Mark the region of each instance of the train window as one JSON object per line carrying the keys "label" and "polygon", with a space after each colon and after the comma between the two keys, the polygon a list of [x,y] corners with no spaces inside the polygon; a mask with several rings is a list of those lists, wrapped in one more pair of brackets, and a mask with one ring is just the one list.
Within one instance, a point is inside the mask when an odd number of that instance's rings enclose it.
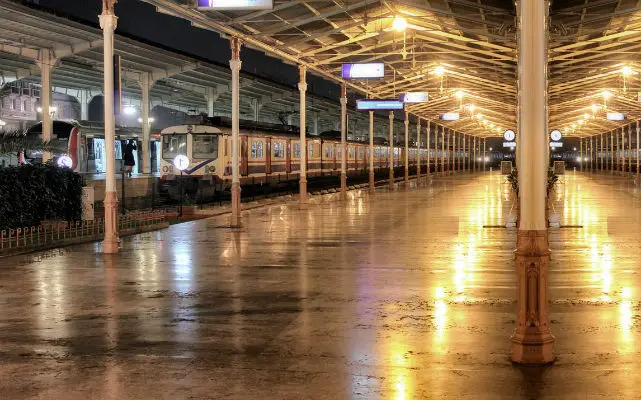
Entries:
{"label": "train window", "polygon": [[169,134],[162,136],[162,154],[164,159],[173,158],[179,154],[187,154],[187,139],[185,134]]}
{"label": "train window", "polygon": [[311,143],[309,145],[309,156],[311,159],[314,155],[313,151],[314,147],[314,145],[315,144]]}
{"label": "train window", "polygon": [[294,143],[293,146],[293,157],[296,158],[300,158],[300,144],[298,143]]}
{"label": "train window", "polygon": [[260,159],[264,158],[263,157],[263,142],[261,141],[253,141],[252,144],[251,154],[251,158]]}
{"label": "train window", "polygon": [[332,153],[331,154],[331,150],[332,150],[330,145],[325,145],[325,158],[330,158]]}
{"label": "train window", "polygon": [[192,154],[193,158],[208,159],[212,158],[214,159],[218,157],[218,135],[208,135],[192,135]]}
{"label": "train window", "polygon": [[273,157],[282,158],[284,157],[284,153],[285,149],[284,144],[279,142],[274,142],[273,147]]}

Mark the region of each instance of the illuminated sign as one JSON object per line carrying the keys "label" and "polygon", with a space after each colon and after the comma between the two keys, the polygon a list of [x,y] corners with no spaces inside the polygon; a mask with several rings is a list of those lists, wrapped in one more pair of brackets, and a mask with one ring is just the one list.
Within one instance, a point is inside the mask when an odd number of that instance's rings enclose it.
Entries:
{"label": "illuminated sign", "polygon": [[515,148],[516,146],[516,142],[510,141],[503,143],[503,147]]}
{"label": "illuminated sign", "polygon": [[563,143],[561,142],[552,141],[551,143],[550,141],[550,147],[553,148],[559,148],[563,146]]}
{"label": "illuminated sign", "polygon": [[189,162],[190,164],[188,157],[184,155],[178,155],[174,158],[173,163],[174,165],[178,170],[183,171],[189,167]]}
{"label": "illuminated sign", "polygon": [[460,117],[459,113],[445,113],[441,115],[441,120],[446,121],[456,121],[460,119]]}
{"label": "illuminated sign", "polygon": [[273,0],[197,0],[197,8],[203,10],[230,10],[273,9]]}
{"label": "illuminated sign", "polygon": [[357,100],[356,106],[358,110],[403,110],[404,104],[398,100],[377,100],[368,99],[364,100]]}
{"label": "illuminated sign", "polygon": [[359,63],[355,64],[342,64],[342,78],[350,79],[369,78],[380,78],[384,77],[384,63]]}
{"label": "illuminated sign", "polygon": [[625,120],[625,115],[622,113],[620,113],[608,112],[606,116],[607,120],[614,121],[621,121]]}
{"label": "illuminated sign", "polygon": [[509,129],[505,131],[503,136],[504,136],[505,141],[509,142],[513,142],[515,138],[515,133],[513,130]]}
{"label": "illuminated sign", "polygon": [[410,92],[406,93],[402,93],[400,97],[400,101],[404,103],[422,103],[427,101],[428,99],[428,93],[426,92]]}

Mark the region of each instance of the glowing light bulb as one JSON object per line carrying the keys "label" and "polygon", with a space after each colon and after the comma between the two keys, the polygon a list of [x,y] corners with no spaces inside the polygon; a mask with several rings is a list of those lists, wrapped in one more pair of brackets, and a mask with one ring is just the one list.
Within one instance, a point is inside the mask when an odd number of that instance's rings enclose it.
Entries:
{"label": "glowing light bulb", "polygon": [[474,105],[470,105],[469,104],[468,109],[472,114],[474,112],[475,108],[475,106]]}
{"label": "glowing light bulb", "polygon": [[583,116],[585,120],[588,120],[590,117],[591,116],[587,113],[586,112]]}
{"label": "glowing light bulb", "polygon": [[483,115],[480,113],[479,112],[476,116],[479,120],[483,118]]}
{"label": "glowing light bulb", "polygon": [[634,72],[630,66],[624,66],[621,70],[621,71],[624,76],[628,76],[634,74]]}
{"label": "glowing light bulb", "polygon": [[442,76],[445,72],[445,68],[444,67],[439,65],[434,69],[433,73],[438,76]]}
{"label": "glowing light bulb", "polygon": [[456,97],[460,100],[462,100],[464,96],[465,95],[463,91],[460,90],[456,92]]}
{"label": "glowing light bulb", "polygon": [[407,23],[406,19],[400,16],[396,16],[393,21],[392,26],[392,28],[396,31],[400,32],[405,31],[407,27]]}
{"label": "glowing light bulb", "polygon": [[602,95],[606,100],[610,98],[612,95],[612,93],[608,91],[604,91],[603,90]]}
{"label": "glowing light bulb", "polygon": [[595,104],[594,103],[591,107],[592,109],[592,113],[595,114],[598,112],[599,108],[599,106]]}

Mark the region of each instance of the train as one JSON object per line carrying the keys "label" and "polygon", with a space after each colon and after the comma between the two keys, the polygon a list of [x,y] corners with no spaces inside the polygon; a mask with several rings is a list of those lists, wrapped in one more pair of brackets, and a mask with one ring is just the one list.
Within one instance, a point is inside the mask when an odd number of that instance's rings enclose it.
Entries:
{"label": "train", "polygon": [[[341,144],[339,131],[325,131],[317,135],[307,134],[305,144],[301,147],[298,127],[280,124],[259,123],[247,120],[239,120],[240,181],[242,186],[257,185],[277,185],[299,180],[300,150],[307,151],[307,176],[311,178],[329,176],[339,176],[341,169]],[[175,197],[177,187],[193,196],[197,191],[226,191],[231,187],[232,171],[232,154],[231,119],[227,117],[192,116],[182,125],[167,127],[161,131],[161,180],[168,185]],[[369,142],[349,140],[347,144],[347,177],[367,174],[369,167]],[[376,136],[373,155],[375,171],[389,170],[389,144],[387,140]],[[393,148],[395,168],[404,169],[404,144],[396,143]],[[189,160],[189,165],[182,173],[174,167],[174,157],[185,154]],[[409,166],[415,171],[418,150],[413,143],[409,151]],[[426,170],[428,150],[421,147],[421,167]],[[432,166],[437,152],[431,151]]]}
{"label": "train", "polygon": [[[106,172],[106,162],[104,128],[104,122],[72,120],[52,120],[52,127],[53,134],[52,141],[61,143],[61,148],[66,149],[64,153],[72,159],[72,169],[79,173],[99,174]],[[116,170],[120,171],[122,164],[122,151],[127,140],[135,140],[138,150],[134,154],[136,164],[134,172],[142,172],[142,166],[139,162],[142,158],[142,128],[136,127],[115,126],[115,142]],[[152,172],[158,172],[160,165],[159,134],[150,136],[150,152]],[[42,137],[42,121],[26,129],[25,135]],[[25,158],[30,161],[39,161],[43,157],[40,152],[29,151],[25,154]]]}

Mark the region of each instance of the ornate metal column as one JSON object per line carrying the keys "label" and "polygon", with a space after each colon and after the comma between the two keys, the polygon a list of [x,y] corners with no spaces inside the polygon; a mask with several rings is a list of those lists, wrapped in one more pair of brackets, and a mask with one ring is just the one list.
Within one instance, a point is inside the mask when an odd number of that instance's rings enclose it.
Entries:
{"label": "ornate metal column", "polygon": [[142,160],[143,172],[145,174],[151,174],[150,142],[150,138],[151,124],[149,120],[149,113],[150,109],[149,96],[150,89],[153,84],[150,73],[146,72],[140,72],[141,103],[142,131],[143,136],[142,141],[142,154],[143,162]]}
{"label": "ornate metal column", "polygon": [[389,181],[388,186],[390,191],[394,189],[394,156],[393,151],[394,153],[393,129],[394,117],[394,112],[390,110],[389,115]]}
{"label": "ornate metal column", "polygon": [[631,175],[632,173],[632,140],[631,142],[632,136],[632,129],[631,125],[628,125],[628,171]]}
{"label": "ornate metal column", "polygon": [[417,164],[417,168],[416,172],[417,180],[417,185],[420,181],[421,175],[421,147],[420,132],[421,130],[420,117],[417,117],[417,145],[416,143],[417,149],[417,160],[416,158]]}
{"label": "ornate metal column", "polygon": [[375,182],[374,159],[374,146],[373,142],[374,134],[374,111],[369,111],[369,194],[375,194]]}
{"label": "ornate metal column", "polygon": [[426,183],[428,184],[430,183],[431,173],[431,156],[430,152],[431,152],[430,146],[431,146],[430,140],[431,140],[430,136],[431,134],[430,127],[431,123],[430,120],[427,120],[426,129],[427,142],[426,146],[427,152],[426,159],[427,157],[426,179]]}
{"label": "ornate metal column", "polygon": [[[51,83],[52,71],[58,60],[54,57],[53,52],[49,49],[40,49],[36,63],[40,69],[41,75],[41,95],[40,99],[42,112],[42,140],[48,142],[53,139],[52,111],[52,87]],[[50,152],[43,152],[42,157],[42,161],[45,162],[53,157]]]}
{"label": "ornate metal column", "polygon": [[232,177],[231,198],[232,208],[230,227],[240,227],[242,223],[241,218],[241,194],[239,160],[239,113],[240,109],[239,102],[239,75],[242,63],[240,59],[241,41],[237,36],[230,39],[231,53],[230,67],[232,74]]}
{"label": "ornate metal column", "polygon": [[[118,222],[117,207],[118,203],[115,180],[115,124],[114,101],[114,66],[113,62],[114,34],[117,24],[117,18],[114,11],[116,0],[103,0],[102,13],[99,17],[100,25],[103,32],[103,59],[104,113],[106,172],[104,207],[105,211],[105,219],[103,253],[117,253],[119,249]],[[48,111],[43,108],[43,114]]]}
{"label": "ornate metal column", "polygon": [[485,173],[486,169],[486,164],[487,160],[486,153],[486,138],[484,138],[483,141],[483,162],[483,170]]}
{"label": "ornate metal column", "polygon": [[405,114],[404,125],[405,129],[404,148],[404,189],[408,190],[409,186],[409,114],[406,110]]}
{"label": "ornate metal column", "polygon": [[445,127],[443,126],[442,128],[441,145],[442,150],[441,157],[441,175],[445,175]]}
{"label": "ornate metal column", "polygon": [[306,79],[306,66],[299,66],[299,81],[298,85],[299,93],[299,116],[300,120],[299,125],[300,140],[299,171],[299,207],[304,210],[308,205],[307,180],[307,156],[308,152],[306,140],[306,92],[307,88]]}
{"label": "ornate metal column", "polygon": [[520,96],[519,121],[520,147],[528,150],[519,153],[519,186],[520,220],[517,236],[517,247],[515,255],[518,294],[517,301],[517,325],[511,340],[512,347],[511,358],[513,362],[529,364],[544,364],[554,360],[553,350],[554,338],[550,331],[548,313],[548,268],[550,256],[545,208],[548,161],[547,156],[547,121],[546,102],[547,80],[547,59],[548,1],[534,0],[521,0],[517,4],[520,37],[518,59],[520,93],[528,96]]}
{"label": "ornate metal column", "polygon": [[340,187],[340,199],[347,199],[347,101],[346,86],[342,84],[341,91],[341,96],[340,100],[341,106],[341,164]]}

